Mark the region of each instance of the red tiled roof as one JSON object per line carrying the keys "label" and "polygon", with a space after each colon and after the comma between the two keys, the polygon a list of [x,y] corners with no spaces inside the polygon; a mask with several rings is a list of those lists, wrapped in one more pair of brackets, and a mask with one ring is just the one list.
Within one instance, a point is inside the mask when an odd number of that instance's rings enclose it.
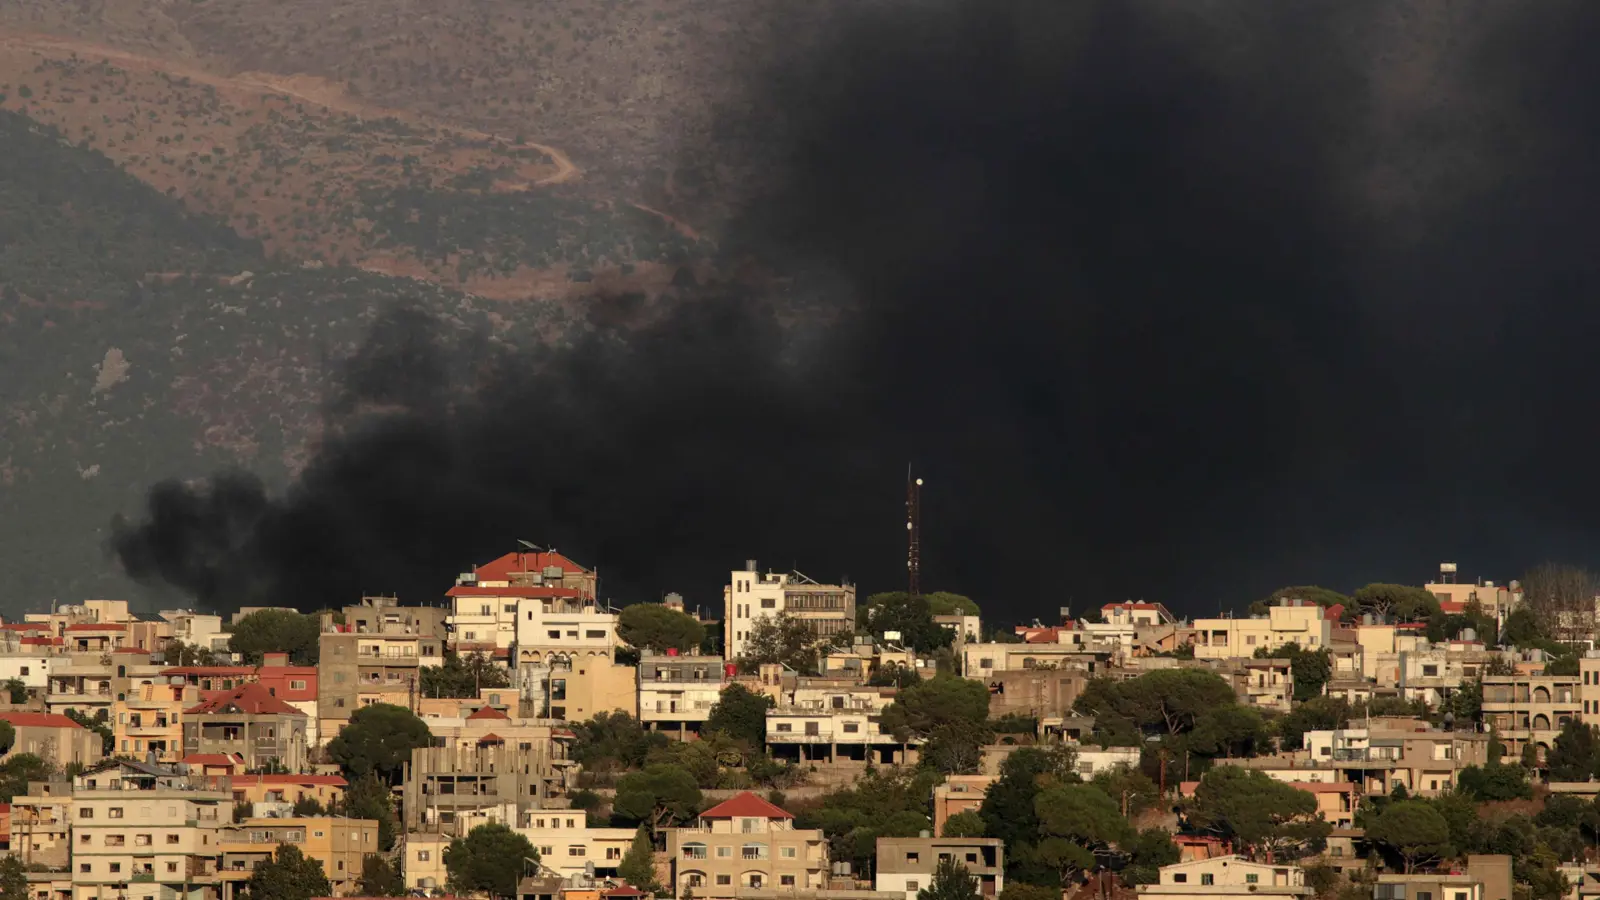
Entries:
{"label": "red tiled roof", "polygon": [[59,637],[23,637],[19,643],[30,646],[40,645],[53,646],[59,646],[64,644],[64,639]]}
{"label": "red tiled roof", "polygon": [[232,787],[253,786],[259,784],[276,784],[321,785],[343,787],[347,786],[347,782],[342,776],[334,775],[271,774],[267,775],[236,775],[231,778]]}
{"label": "red tiled roof", "polygon": [[744,791],[728,800],[700,813],[700,818],[771,818],[792,819],[792,814],[748,791]]}
{"label": "red tiled roof", "polygon": [[83,726],[64,715],[49,713],[27,712],[0,712],[0,721],[5,721],[15,727],[37,727],[82,729]]}
{"label": "red tiled roof", "polygon": [[1110,603],[1106,604],[1101,607],[1102,611],[1115,609],[1148,610],[1154,611],[1162,608],[1160,604],[1152,603],[1127,601],[1119,603]]}
{"label": "red tiled roof", "polygon": [[301,711],[270,694],[266,688],[252,682],[235,689],[212,696],[193,708],[186,710],[186,714],[203,714],[219,712],[232,704],[248,715],[305,715]]}
{"label": "red tiled roof", "polygon": [[589,572],[585,568],[559,552],[545,551],[534,552],[519,551],[510,553],[483,565],[475,566],[474,570],[480,580],[507,580],[510,574],[516,572],[537,572],[548,566],[558,566],[565,572]]}
{"label": "red tiled roof", "polygon": [[467,585],[457,585],[446,592],[448,597],[511,597],[534,598],[559,598],[580,596],[580,591],[571,588],[522,586],[512,587],[486,587]]}
{"label": "red tiled roof", "polygon": [[1325,608],[1324,618],[1336,622],[1342,619],[1345,609],[1344,605],[1336,603]]}
{"label": "red tiled roof", "polygon": [[0,629],[14,631],[49,631],[49,623],[27,622],[23,623],[12,623],[0,625]]}
{"label": "red tiled roof", "polygon": [[121,623],[84,623],[65,626],[67,632],[82,631],[126,631],[126,625]]}
{"label": "red tiled roof", "polygon": [[491,732],[478,740],[478,744],[503,743],[505,739]]}
{"label": "red tiled roof", "polygon": [[633,887],[626,885],[617,887],[602,891],[602,896],[607,897],[635,897],[644,896],[643,892]]}
{"label": "red tiled roof", "polygon": [[1464,601],[1450,601],[1446,600],[1439,603],[1441,611],[1448,614],[1457,614],[1464,613],[1468,603]]}
{"label": "red tiled roof", "polygon": [[506,713],[491,706],[485,705],[467,716],[467,721],[493,719],[509,720],[511,718]]}

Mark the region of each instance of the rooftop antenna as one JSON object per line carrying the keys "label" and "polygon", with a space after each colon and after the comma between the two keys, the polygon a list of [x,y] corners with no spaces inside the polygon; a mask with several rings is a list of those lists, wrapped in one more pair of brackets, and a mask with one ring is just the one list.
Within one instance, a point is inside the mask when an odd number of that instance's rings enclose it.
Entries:
{"label": "rooftop antenna", "polygon": [[907,476],[907,517],[906,526],[908,534],[908,591],[910,598],[914,601],[920,597],[920,488],[923,483],[922,479],[913,477],[911,467],[908,463]]}
{"label": "rooftop antenna", "polygon": [[527,549],[536,552],[543,552],[543,548],[528,541],[520,539],[517,539],[519,544],[520,544]]}

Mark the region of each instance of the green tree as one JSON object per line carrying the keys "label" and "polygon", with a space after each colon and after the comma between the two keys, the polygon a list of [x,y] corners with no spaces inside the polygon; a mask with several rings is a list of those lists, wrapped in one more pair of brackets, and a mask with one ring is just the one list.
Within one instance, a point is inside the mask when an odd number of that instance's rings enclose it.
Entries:
{"label": "green tree", "polygon": [[1458,772],[1457,791],[1483,802],[1532,798],[1532,790],[1527,774],[1527,770],[1519,766],[1495,763],[1484,766],[1469,766]]}
{"label": "green tree", "polygon": [[1450,828],[1444,817],[1426,801],[1408,800],[1389,804],[1366,828],[1367,839],[1393,851],[1403,862],[1408,875],[1419,866],[1451,856],[1454,852],[1450,844]]}
{"label": "green tree", "polygon": [[68,709],[65,713],[66,717],[100,736],[102,744],[102,754],[109,756],[115,752],[115,736],[108,723],[109,716],[103,710],[99,711],[99,716],[94,719],[74,709]]}
{"label": "green tree", "polygon": [[55,771],[55,767],[49,762],[36,755],[28,753],[16,753],[0,762],[0,803],[10,803],[15,796],[26,795],[29,782],[47,780]]}
{"label": "green tree", "polygon": [[1349,597],[1339,592],[1317,586],[1292,586],[1278,589],[1262,600],[1252,603],[1248,610],[1251,615],[1267,615],[1270,608],[1281,604],[1284,599],[1292,600],[1296,599],[1314,603],[1323,608],[1339,605],[1349,609],[1353,606]]}
{"label": "green tree", "polygon": [[646,893],[657,893],[661,890],[657,883],[654,856],[654,849],[649,828],[642,823],[637,830],[631,846],[618,867],[618,875],[632,886]]}
{"label": "green tree", "polygon": [[1206,756],[1251,757],[1264,748],[1270,749],[1271,730],[1257,709],[1235,704],[1218,707],[1205,712],[1197,720],[1195,728],[1187,737],[1187,745],[1193,752]]}
{"label": "green tree", "polygon": [[168,641],[161,651],[167,665],[176,666],[212,666],[218,664],[215,653],[209,648],[194,644],[185,644],[179,640],[174,639]]}
{"label": "green tree", "polygon": [[1282,750],[1298,750],[1303,748],[1303,736],[1307,731],[1337,729],[1346,727],[1350,721],[1351,711],[1350,705],[1343,699],[1323,696],[1294,704],[1290,712],[1276,721]]}
{"label": "green tree", "polygon": [[291,844],[284,843],[278,845],[275,859],[263,861],[256,864],[247,885],[249,900],[309,900],[314,897],[331,897],[331,887],[320,862],[305,856],[299,848]]}
{"label": "green tree", "polygon": [[539,857],[538,852],[525,837],[503,824],[489,823],[474,828],[466,837],[453,840],[444,852],[449,887],[458,893],[485,892],[497,897],[515,898],[517,884],[526,862],[536,863]]}
{"label": "green tree", "polygon": [[979,809],[988,836],[1002,839],[1007,849],[1007,876],[1038,882],[1045,873],[1052,880],[1058,877],[1053,869],[1043,873],[1032,866],[1031,852],[1041,839],[1040,825],[1034,802],[1045,786],[1082,781],[1074,771],[1074,756],[1070,748],[1058,747],[1024,747],[1015,751],[1002,762],[998,779],[989,788]]}
{"label": "green tree", "polygon": [[742,671],[753,672],[762,664],[782,664],[801,674],[815,674],[817,670],[816,637],[804,620],[788,615],[762,617],[756,620],[747,640],[745,654],[738,659]]}
{"label": "green tree", "polygon": [[927,799],[933,786],[942,780],[936,773],[918,770],[893,772],[870,771],[851,786],[825,795],[815,808],[803,810],[797,815],[795,827],[819,829],[829,842],[829,856],[836,861],[849,861],[857,871],[869,871],[876,854],[876,842],[879,837],[913,837],[932,827],[927,812]]}
{"label": "green tree", "polygon": [[329,756],[350,776],[359,777],[371,773],[377,773],[392,783],[414,748],[427,747],[431,742],[431,734],[426,724],[405,707],[378,702],[355,711],[349,722],[328,745]]}
{"label": "green tree", "polygon": [[[1531,609],[1521,606],[1506,616],[1502,631],[1502,644],[1520,648],[1536,646],[1544,642],[1546,638],[1539,621]],[[1485,674],[1514,674],[1514,672],[1489,672]]]}
{"label": "green tree", "polygon": [[665,747],[671,741],[666,735],[646,730],[640,722],[625,712],[599,712],[586,722],[577,723],[571,726],[575,734],[573,757],[587,771],[600,772],[642,767],[652,750]]}
{"label": "green tree", "polygon": [[879,639],[886,633],[895,632],[901,636],[895,642],[925,654],[950,646],[954,639],[954,632],[935,623],[928,597],[911,598],[907,592],[887,592],[870,595],[866,604],[857,609],[858,627]]}
{"label": "green tree", "polygon": [[942,836],[956,838],[972,838],[985,836],[985,825],[981,816],[975,811],[964,811],[948,817],[944,823]]}
{"label": "green tree", "polygon": [[908,688],[917,684],[922,680],[921,675],[913,668],[892,662],[887,662],[878,666],[870,675],[867,681],[867,686],[880,687],[894,687],[902,689]]}
{"label": "green tree", "polygon": [[705,637],[705,627],[694,618],[678,610],[657,603],[637,603],[624,608],[618,617],[618,636],[635,648],[663,653],[670,649],[687,652],[697,649]]}
{"label": "green tree", "polygon": [[358,882],[359,895],[365,897],[403,897],[408,893],[403,875],[384,856],[377,854],[370,854],[363,859],[361,872]]}
{"label": "green tree", "polygon": [[950,592],[936,591],[924,595],[932,614],[936,616],[952,615],[979,616],[981,612],[978,604],[966,596]]}
{"label": "green tree", "polygon": [[1041,791],[1035,799],[1035,812],[1038,818],[1042,837],[1036,851],[1042,861],[1056,868],[1063,883],[1070,883],[1078,873],[1094,868],[1097,855],[1109,852],[1115,846],[1132,838],[1132,829],[1122,816],[1117,803],[1096,788],[1081,784],[1056,784]]}
{"label": "green tree", "polygon": [[1563,726],[1546,758],[1550,781],[1558,782],[1575,782],[1591,780],[1591,776],[1600,775],[1600,744],[1594,727],[1573,719]]}
{"label": "green tree", "polygon": [[1180,852],[1172,840],[1171,834],[1164,828],[1151,828],[1139,832],[1128,848],[1128,861],[1122,872],[1123,883],[1130,887],[1142,884],[1154,884],[1159,882],[1159,868],[1179,862]]}
{"label": "green tree", "polygon": [[13,726],[8,722],[0,719],[0,755],[9,752],[15,742],[16,735]]}
{"label": "green tree", "polygon": [[772,698],[752,691],[740,684],[734,683],[724,687],[716,704],[711,708],[705,727],[707,731],[720,731],[755,748],[762,748],[765,744],[767,711],[774,706]]}
{"label": "green tree", "polygon": [[389,785],[374,772],[362,777],[350,779],[341,808],[343,814],[350,817],[374,820],[378,822],[378,833],[379,849],[387,853],[394,847],[397,835],[397,821],[393,792]]}
{"label": "green tree", "polygon": [[321,627],[317,616],[279,609],[264,609],[244,617],[234,624],[228,647],[233,652],[242,654],[249,665],[260,665],[265,652],[288,652],[293,665],[312,666],[317,665]]}
{"label": "green tree", "polygon": [[1254,655],[1258,658],[1277,658],[1290,660],[1294,689],[1294,702],[1301,703],[1322,696],[1325,684],[1331,679],[1332,669],[1331,652],[1326,648],[1316,651],[1307,651],[1297,644],[1292,642],[1273,649],[1259,648]]}
{"label": "green tree", "polygon": [[923,764],[948,774],[973,771],[981,760],[981,747],[993,737],[988,725],[988,690],[981,682],[943,673],[902,690],[882,714],[882,726],[902,742],[914,737],[926,740],[922,750]]}
{"label": "green tree", "polygon": [[1135,816],[1154,805],[1160,799],[1159,786],[1140,769],[1122,763],[1094,774],[1089,783],[1126,809],[1129,816]]}
{"label": "green tree", "polygon": [[1014,881],[1008,879],[1005,888],[1000,892],[999,900],[1061,900],[1062,893],[1059,889],[1022,881]]}
{"label": "green tree", "polygon": [[294,815],[298,817],[309,817],[322,816],[327,814],[326,808],[314,797],[307,794],[296,801],[292,810]]}
{"label": "green tree", "polygon": [[943,855],[938,862],[930,884],[918,892],[917,900],[980,900],[975,879],[963,865],[955,860],[953,855]]}
{"label": "green tree", "polygon": [[1439,601],[1433,594],[1419,587],[1380,583],[1373,583],[1358,589],[1351,597],[1359,613],[1369,613],[1382,617],[1392,616],[1399,621],[1406,622],[1425,621],[1439,610]]}
{"label": "green tree", "polygon": [[28,887],[27,870],[20,856],[8,855],[0,859],[0,900],[29,900],[31,895]]}
{"label": "green tree", "polygon": [[701,794],[693,776],[682,768],[663,764],[651,764],[640,771],[627,774],[618,781],[613,807],[615,813],[628,819],[649,824],[653,831],[687,821],[695,814],[701,802]]}
{"label": "green tree", "polygon": [[5,682],[4,686],[9,697],[10,702],[14,704],[22,704],[26,702],[28,698],[28,689],[25,683],[19,678],[10,678]]}
{"label": "green tree", "polygon": [[477,698],[482,688],[504,688],[510,686],[509,672],[496,664],[487,655],[480,652],[469,653],[464,657],[453,650],[446,649],[443,665],[421,667],[419,687],[423,696],[439,698]]}
{"label": "green tree", "polygon": [[1208,771],[1199,784],[1188,816],[1191,825],[1231,838],[1241,845],[1270,852],[1281,858],[1291,858],[1320,850],[1331,827],[1318,816],[1315,796],[1274,779],[1261,771],[1223,764]]}
{"label": "green tree", "polygon": [[1081,714],[1119,718],[1146,732],[1177,734],[1192,730],[1201,716],[1208,711],[1236,704],[1236,698],[1231,686],[1215,673],[1200,669],[1158,669],[1123,682],[1094,679],[1074,703],[1074,709]]}

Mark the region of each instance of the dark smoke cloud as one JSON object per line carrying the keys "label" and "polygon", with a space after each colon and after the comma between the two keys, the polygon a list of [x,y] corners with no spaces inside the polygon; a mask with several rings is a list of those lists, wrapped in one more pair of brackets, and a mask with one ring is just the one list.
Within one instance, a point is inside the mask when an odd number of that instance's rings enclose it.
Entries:
{"label": "dark smoke cloud", "polygon": [[[900,493],[907,460],[925,475],[925,585],[969,592],[1002,618],[1143,595],[1192,613],[1239,605],[1282,583],[1418,580],[1445,557],[1505,578],[1533,560],[1580,551],[1596,482],[1586,474],[1593,426],[1580,398],[1594,380],[1592,212],[1596,159],[1592,6],[1545,3],[1534,14],[1490,4],[1457,22],[1429,2],[1297,4],[927,0],[863,4],[752,81],[752,109],[716,133],[762,141],[748,161],[771,177],[727,234],[730,253],[756,255],[795,277],[790,303],[824,295],[823,324],[779,325],[769,305],[714,286],[626,336],[602,329],[570,348],[512,357],[404,311],[387,318],[329,401],[337,426],[303,476],[280,498],[241,474],[155,489],[142,521],[118,527],[115,548],[131,575],[174,585],[217,607],[267,601],[319,607],[382,589],[415,600],[437,597],[463,567],[511,549],[514,537],[554,544],[601,569],[604,591],[627,602],[678,589],[711,604],[728,568],[749,556],[883,591],[904,583]],[[1418,70],[1440,83],[1416,93]]]}

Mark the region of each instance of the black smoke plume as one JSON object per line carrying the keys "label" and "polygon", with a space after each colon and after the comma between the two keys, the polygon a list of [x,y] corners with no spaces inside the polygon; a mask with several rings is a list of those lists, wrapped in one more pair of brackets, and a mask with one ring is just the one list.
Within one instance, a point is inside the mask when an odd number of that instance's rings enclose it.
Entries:
{"label": "black smoke plume", "polygon": [[288,492],[273,497],[246,474],[156,487],[141,521],[118,526],[114,547],[130,575],[171,584],[218,608],[253,602],[340,606],[365,591],[437,598],[456,572],[533,539],[600,568],[604,592],[626,602],[677,589],[712,605],[727,570],[747,557],[884,591],[904,584],[902,490],[907,461],[924,477],[924,585],[972,593],[997,617],[1048,616],[1056,608],[1147,596],[1189,613],[1242,604],[1282,583],[1420,580],[1438,560],[1459,556],[1491,575],[1581,547],[1597,487],[1586,463],[1595,428],[1581,398],[1596,376],[1592,197],[1597,167],[1593,6],[1553,2],[1525,11],[1427,2],[1305,4],[922,0],[856,4],[752,80],[749,110],[720,124],[719,140],[742,141],[763,188],[725,233],[727,254],[756,257],[794,279],[783,296],[754,298],[714,285],[634,332],[598,329],[573,346],[536,355],[503,356],[403,310],[386,319],[330,401],[338,425]]}

